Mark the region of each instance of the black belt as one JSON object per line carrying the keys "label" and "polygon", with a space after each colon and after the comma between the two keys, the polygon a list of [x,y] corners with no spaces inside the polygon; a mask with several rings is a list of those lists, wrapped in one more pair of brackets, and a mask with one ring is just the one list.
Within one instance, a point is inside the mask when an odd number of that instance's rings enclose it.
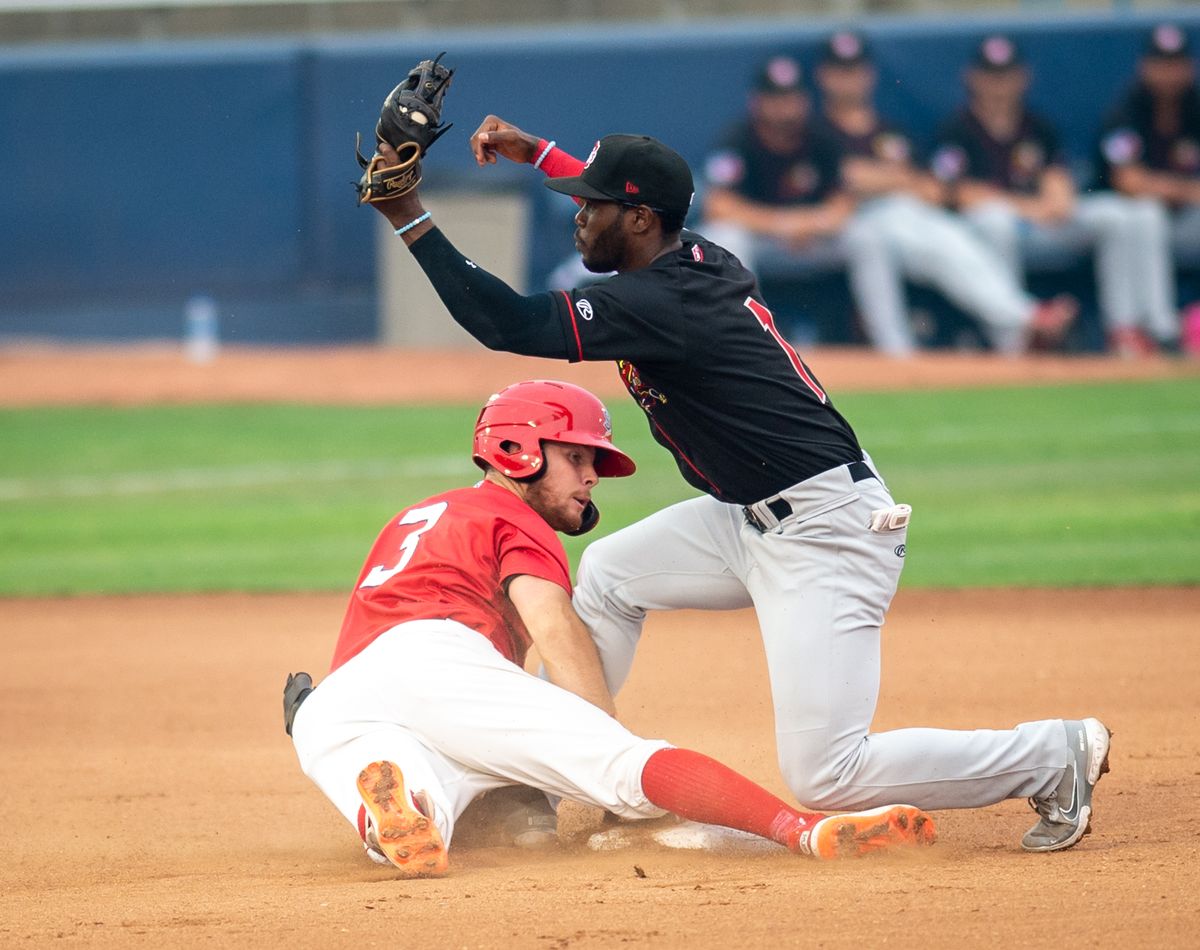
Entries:
{"label": "black belt", "polygon": [[[784,497],[778,496],[765,502],[765,506],[780,523],[794,513],[791,505]],[[864,460],[858,460],[846,464],[846,468],[854,482],[878,477]],[[743,512],[748,522],[760,531],[770,530],[773,526],[764,524],[750,506],[744,506]]]}

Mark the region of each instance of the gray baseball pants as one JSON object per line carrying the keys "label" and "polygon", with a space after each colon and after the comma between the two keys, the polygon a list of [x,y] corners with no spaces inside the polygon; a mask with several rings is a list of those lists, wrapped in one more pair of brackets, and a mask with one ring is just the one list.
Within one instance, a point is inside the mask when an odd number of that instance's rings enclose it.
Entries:
{"label": "gray baseball pants", "polygon": [[999,253],[1018,280],[1027,267],[1036,267],[1039,261],[1067,253],[1094,249],[1099,303],[1104,326],[1110,331],[1140,327],[1159,340],[1173,340],[1179,336],[1179,321],[1174,305],[1175,295],[1168,216],[1162,205],[1153,199],[1136,199],[1113,193],[1091,193],[1079,197],[1073,217],[1059,225],[1048,226],[1025,221],[1007,201],[987,202],[967,211],[965,216]]}
{"label": "gray baseball pants", "polygon": [[[785,780],[798,801],[809,808],[855,810],[904,802],[928,809],[983,806],[1009,798],[1047,795],[1057,786],[1069,757],[1063,720],[1028,722],[1011,729],[962,731],[918,727],[871,734],[880,681],[880,630],[902,569],[906,528],[876,533],[868,528],[872,511],[894,504],[885,484],[874,478],[854,482],[844,466],[806,480],[781,494],[792,504],[793,515],[765,533],[747,522],[741,508],[704,496],[676,504],[590,545],[580,562],[574,605],[595,639],[610,688],[616,693],[627,677],[648,610],[755,608],[765,649],[774,710],[778,760]],[[702,702],[700,687],[696,695],[679,701]]]}

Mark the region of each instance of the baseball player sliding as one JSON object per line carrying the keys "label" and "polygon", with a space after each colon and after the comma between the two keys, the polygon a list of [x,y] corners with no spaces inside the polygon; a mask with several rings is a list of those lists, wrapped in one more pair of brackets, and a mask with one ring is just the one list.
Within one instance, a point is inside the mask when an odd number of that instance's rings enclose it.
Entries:
{"label": "baseball player sliding", "polygon": [[360,182],[360,201],[369,202],[392,223],[458,323],[491,349],[571,360],[613,360],[659,443],[672,454],[684,479],[703,493],[591,544],[580,564],[573,604],[597,645],[608,690],[617,692],[627,676],[647,610],[755,608],[761,628],[774,704],[778,760],[789,788],[808,808],[869,809],[906,801],[926,809],[984,806],[1013,797],[1029,798],[1038,818],[1020,843],[1033,852],[1072,847],[1088,832],[1095,784],[1108,767],[1110,732],[1096,719],[1030,721],[1005,730],[954,731],[922,728],[870,733],[880,676],[880,629],[901,575],[910,509],[893,501],[881,474],[817,377],[778,331],[753,276],[726,250],[682,228],[694,191],[690,169],[680,155],[647,135],[608,135],[598,141],[585,162],[495,116],[487,116],[470,141],[480,166],[502,159],[531,164],[549,177],[545,185],[577,200],[575,243],[588,270],[616,275],[584,289],[523,296],[462,255],[434,223],[418,197],[419,163],[431,130],[438,135],[443,84],[404,84],[387,99],[377,134],[378,147]]}
{"label": "baseball player sliding", "polygon": [[[476,421],[472,458],[486,473],[476,486],[451,490],[404,509],[384,527],[364,564],[346,612],[329,675],[313,690],[307,673],[290,677],[285,691],[285,721],[304,771],[358,831],[370,856],[410,877],[444,874],[455,821],[478,794],[519,783],[632,818],[661,816],[665,812],[751,832],[809,856],[836,857],[934,841],[934,824],[918,809],[904,805],[833,817],[797,811],[746,778],[701,754],[633,735],[617,722],[595,647],[573,611],[566,553],[554,531],[576,534],[589,530],[600,518],[591,493],[601,477],[629,476],[635,464],[612,443],[608,411],[592,394],[568,383],[527,380],[490,397]],[[531,643],[539,648],[550,682],[526,673],[522,666]]]}

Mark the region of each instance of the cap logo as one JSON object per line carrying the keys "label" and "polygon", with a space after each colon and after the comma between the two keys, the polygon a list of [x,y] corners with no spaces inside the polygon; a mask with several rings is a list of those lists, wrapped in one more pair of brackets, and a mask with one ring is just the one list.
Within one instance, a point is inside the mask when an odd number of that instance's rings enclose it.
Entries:
{"label": "cap logo", "polygon": [[1153,31],[1153,43],[1155,48],[1163,53],[1172,54],[1180,52],[1185,44],[1185,39],[1181,30],[1175,24],[1161,24]]}
{"label": "cap logo", "polygon": [[640,188],[632,182],[628,181],[625,184],[625,194],[636,195],[640,192]]}
{"label": "cap logo", "polygon": [[584,164],[584,168],[587,168],[591,166],[597,156],[598,151],[600,147],[600,142],[597,140]]}
{"label": "cap logo", "polygon": [[767,65],[766,74],[771,83],[776,86],[785,88],[797,85],[800,80],[800,68],[796,61],[787,57],[775,57]]}
{"label": "cap logo", "polygon": [[612,427],[610,414],[606,407],[602,407],[602,424],[604,436],[607,438],[611,438],[612,434]]}
{"label": "cap logo", "polygon": [[831,48],[838,57],[844,59],[853,59],[862,54],[862,43],[854,33],[836,33],[831,40]]}
{"label": "cap logo", "polygon": [[994,66],[1005,66],[1015,58],[1015,50],[1012,43],[1006,37],[997,36],[986,39],[982,50],[984,60]]}

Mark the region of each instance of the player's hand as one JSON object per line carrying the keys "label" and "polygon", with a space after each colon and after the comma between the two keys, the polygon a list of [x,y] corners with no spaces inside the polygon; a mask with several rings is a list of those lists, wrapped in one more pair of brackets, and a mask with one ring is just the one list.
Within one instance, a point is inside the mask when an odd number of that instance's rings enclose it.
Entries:
{"label": "player's hand", "polygon": [[478,165],[495,164],[498,155],[517,163],[531,163],[537,159],[538,138],[522,131],[517,127],[494,115],[488,115],[470,139],[470,145]]}
{"label": "player's hand", "polygon": [[[422,213],[424,209],[421,204],[417,187],[396,198],[372,204],[372,206],[396,227],[404,225]],[[379,142],[375,152],[382,157],[388,165],[397,164],[400,159],[395,149],[388,142]],[[423,228],[420,233],[429,228]]]}

